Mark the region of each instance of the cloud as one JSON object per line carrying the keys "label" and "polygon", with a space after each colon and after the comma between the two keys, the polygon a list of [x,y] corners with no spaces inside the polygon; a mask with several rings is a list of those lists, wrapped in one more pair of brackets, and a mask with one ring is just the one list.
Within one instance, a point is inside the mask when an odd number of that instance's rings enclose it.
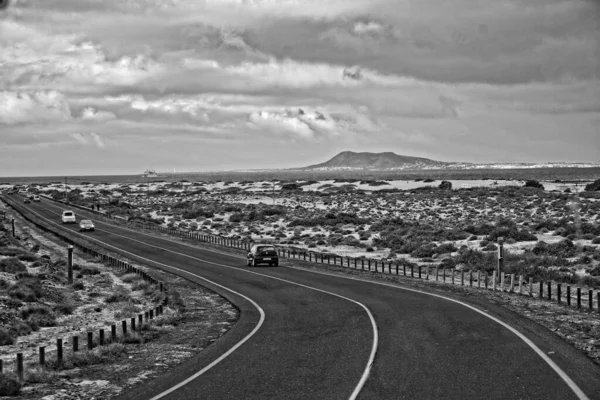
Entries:
{"label": "cloud", "polygon": [[47,122],[54,121],[66,121],[72,119],[71,111],[65,96],[57,91],[52,90],[48,91],[38,91],[31,93],[20,91],[0,91],[0,124],[6,124],[10,125],[14,124]]}
{"label": "cloud", "polygon": [[100,148],[104,148],[105,144],[102,137],[95,133],[91,132],[92,133],[73,133],[69,135],[79,144],[85,146],[90,145]]}
{"label": "cloud", "polygon": [[82,111],[80,118],[81,120],[98,121],[106,121],[111,120],[116,118],[115,114],[109,111],[101,111],[96,109],[92,107],[85,107]]}
{"label": "cloud", "polygon": [[368,111],[364,108],[357,109],[351,106],[343,105],[330,105],[328,110],[302,106],[293,108],[281,109],[277,111],[259,111],[251,113],[248,120],[257,127],[264,127],[276,132],[284,132],[296,137],[308,140],[318,140],[323,138],[352,136],[356,133],[362,133],[371,131],[378,125],[368,115]]}

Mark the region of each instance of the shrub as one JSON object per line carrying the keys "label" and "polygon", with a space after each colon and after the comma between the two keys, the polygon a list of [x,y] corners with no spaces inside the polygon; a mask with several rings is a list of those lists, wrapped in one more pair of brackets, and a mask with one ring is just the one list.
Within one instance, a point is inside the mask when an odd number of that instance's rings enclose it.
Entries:
{"label": "shrub", "polygon": [[10,345],[14,344],[15,339],[8,330],[2,327],[0,327],[0,346],[9,345]]}
{"label": "shrub", "polygon": [[134,273],[129,273],[121,277],[121,280],[126,283],[132,283],[132,282],[140,280],[141,278],[140,276]]}
{"label": "shrub", "polygon": [[74,304],[68,303],[61,303],[54,306],[54,311],[65,315],[69,315],[72,314],[75,308]]}
{"label": "shrub", "polygon": [[56,374],[55,372],[38,365],[34,366],[28,366],[25,377],[25,381],[29,383],[50,383],[56,379]]}
{"label": "shrub", "polygon": [[121,306],[118,311],[115,312],[114,317],[115,319],[120,320],[124,318],[136,317],[135,316],[140,312],[139,307],[132,302],[128,301]]}
{"label": "shrub", "polygon": [[31,262],[37,261],[39,259],[37,255],[30,253],[24,253],[17,256],[17,257],[20,261]]}
{"label": "shrub", "polygon": [[75,290],[83,290],[85,287],[84,282],[80,280],[76,280],[72,285],[72,288]]}
{"label": "shrub", "polygon": [[442,181],[438,187],[439,188],[443,190],[451,190],[452,188],[452,183],[444,180],[445,181]]}
{"label": "shrub", "polygon": [[124,302],[133,300],[132,299],[130,294],[124,287],[120,287],[108,296],[106,297],[105,302],[108,303]]}
{"label": "shrub", "polygon": [[600,179],[597,179],[597,180],[585,186],[585,191],[600,191]]}
{"label": "shrub", "polygon": [[419,258],[428,258],[433,256],[435,248],[435,246],[431,244],[426,244],[420,246],[416,249],[411,252],[411,256]]}
{"label": "shrub", "polygon": [[81,270],[81,274],[84,275],[96,275],[100,274],[100,270],[96,269],[98,268],[90,267],[82,267]]}
{"label": "shrub", "polygon": [[15,396],[20,393],[21,385],[17,378],[11,375],[2,373],[0,376],[0,396]]}
{"label": "shrub", "polygon": [[4,299],[4,303],[7,307],[11,308],[16,309],[22,306],[23,304],[23,302],[18,299],[14,298],[9,298],[5,300]]}
{"label": "shrub", "polygon": [[232,214],[231,214],[229,218],[229,222],[236,223],[242,222],[243,216],[241,213],[237,212]]}
{"label": "shrub", "polygon": [[489,243],[481,250],[486,251],[494,251],[498,249],[498,247],[493,243]]}
{"label": "shrub", "polygon": [[14,273],[21,272],[26,272],[27,270],[26,266],[18,259],[14,257],[10,257],[2,260],[0,260],[0,272]]}
{"label": "shrub", "polygon": [[540,183],[538,181],[532,180],[527,180],[524,185],[524,187],[528,187],[538,189],[544,190],[544,186]]}

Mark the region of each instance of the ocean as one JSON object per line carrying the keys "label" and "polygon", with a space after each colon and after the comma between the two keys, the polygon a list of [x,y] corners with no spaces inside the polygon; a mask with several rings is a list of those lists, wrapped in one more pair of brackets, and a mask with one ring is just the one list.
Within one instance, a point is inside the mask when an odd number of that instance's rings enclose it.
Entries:
{"label": "ocean", "polygon": [[[75,175],[66,177],[67,183],[78,184],[83,184],[87,182],[93,184],[114,183],[174,182],[183,181],[196,182],[200,181],[209,182],[224,181],[307,180],[349,179],[372,180],[404,180],[425,179],[429,178],[437,180],[484,180],[488,179],[497,180],[528,180],[574,182],[589,182],[600,178],[600,167],[580,168],[571,168],[499,169],[454,170],[447,169],[439,170],[354,171],[319,171],[297,170],[225,171],[216,172],[162,173],[158,172],[159,176],[147,178],[140,175]],[[30,177],[0,177],[0,185],[58,183],[65,183],[65,176],[35,176]]]}

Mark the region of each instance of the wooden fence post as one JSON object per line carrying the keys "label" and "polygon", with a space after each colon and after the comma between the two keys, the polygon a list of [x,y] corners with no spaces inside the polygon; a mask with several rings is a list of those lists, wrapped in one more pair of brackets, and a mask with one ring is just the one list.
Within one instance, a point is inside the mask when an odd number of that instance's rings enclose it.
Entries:
{"label": "wooden fence post", "polygon": [[23,357],[23,353],[17,353],[16,360],[17,358],[17,374],[18,380],[22,382],[24,379],[24,372]]}

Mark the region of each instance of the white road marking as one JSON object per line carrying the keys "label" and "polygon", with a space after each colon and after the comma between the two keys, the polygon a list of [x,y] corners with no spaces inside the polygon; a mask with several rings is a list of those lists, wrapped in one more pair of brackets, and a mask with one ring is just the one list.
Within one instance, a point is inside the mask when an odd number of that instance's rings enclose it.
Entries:
{"label": "white road marking", "polygon": [[[373,336],[373,343],[366,367],[357,385],[350,396],[348,400],[355,400],[364,386],[370,373],[374,361],[378,346],[378,328],[375,320],[369,309],[363,304],[357,301],[341,295],[288,280],[260,273],[226,265],[202,259],[168,249],[125,236],[99,229],[97,230],[154,248],[162,250],[201,262],[248,273],[284,282],[334,296],[349,301],[358,305],[363,308],[369,317],[372,326]],[[207,366],[193,375],[178,384],[154,397],[151,400],[159,399],[176,390],[197,378],[224,359],[251,337],[258,329],[264,320],[264,311],[252,300],[241,294],[193,273],[136,255],[136,254],[101,241],[95,238],[89,236],[85,236],[86,238],[109,247],[148,261],[154,263],[198,277],[217,286],[221,287],[246,299],[256,306],[261,313],[261,319],[258,326],[247,336],[240,342],[239,342],[227,352]],[[40,214],[36,213],[40,218],[45,219]],[[59,215],[51,210],[47,210]]]}
{"label": "white road marking", "polygon": [[488,318],[501,325],[513,333],[522,340],[552,368],[569,387],[580,400],[589,400],[589,398],[579,387],[563,370],[526,336],[508,324],[493,316],[473,306],[458,300],[445,296],[405,287],[388,283],[372,281],[355,277],[343,276],[335,274],[295,267],[287,267],[299,270],[307,271],[319,274],[347,279],[389,287],[436,297],[462,305]]}

